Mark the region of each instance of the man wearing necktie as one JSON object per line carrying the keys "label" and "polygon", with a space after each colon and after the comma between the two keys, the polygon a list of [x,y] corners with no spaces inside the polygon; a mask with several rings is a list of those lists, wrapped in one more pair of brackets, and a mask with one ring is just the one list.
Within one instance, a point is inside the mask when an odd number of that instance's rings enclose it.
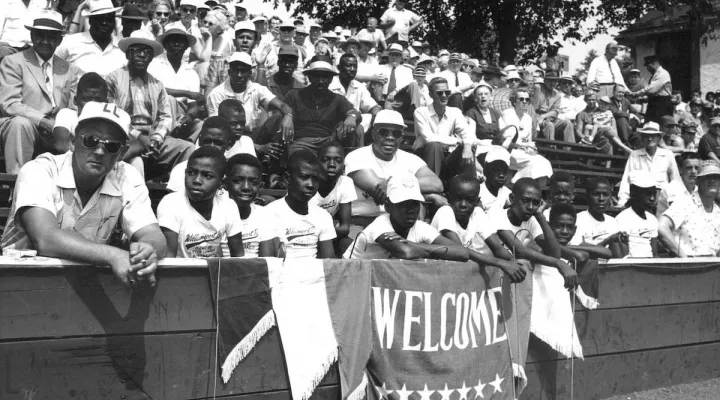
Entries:
{"label": "man wearing necktie", "polygon": [[612,97],[614,88],[616,84],[626,86],[619,66],[615,58],[618,53],[618,44],[614,41],[610,41],[606,46],[604,54],[597,57],[593,60],[589,68],[586,82],[589,87],[590,85],[599,87],[598,97],[607,96]]}
{"label": "man wearing necktie", "polygon": [[395,100],[395,95],[402,89],[414,81],[412,74],[412,70],[406,66],[402,64],[402,56],[403,48],[399,44],[395,43],[389,46],[389,60],[388,64],[380,65],[379,69],[383,75],[388,79],[383,88],[383,93],[385,100],[385,109],[395,109],[399,108],[402,102]]}
{"label": "man wearing necktie", "polygon": [[31,26],[26,26],[30,31],[33,46],[21,52],[4,58],[0,65],[0,116],[0,136],[5,157],[6,171],[13,174],[18,173],[21,166],[32,159],[33,154],[56,150],[56,142],[52,136],[55,115],[60,108],[75,108],[73,101],[80,72],[78,68],[55,56],[55,51],[63,39],[62,15],[53,11],[44,11],[38,15]]}
{"label": "man wearing necktie", "polygon": [[452,93],[448,102],[448,106],[455,107],[462,109],[463,99],[463,91],[473,88],[473,82],[468,73],[460,71],[462,63],[462,56],[458,53],[453,53],[449,55],[448,68],[439,74],[439,75],[447,80],[449,88]]}

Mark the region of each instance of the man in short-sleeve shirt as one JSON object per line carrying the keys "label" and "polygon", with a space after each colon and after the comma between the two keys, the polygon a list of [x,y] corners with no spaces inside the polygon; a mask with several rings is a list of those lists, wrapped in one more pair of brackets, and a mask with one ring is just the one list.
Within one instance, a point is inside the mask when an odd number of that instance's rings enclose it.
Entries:
{"label": "man in short-sleeve shirt", "polygon": [[385,29],[385,37],[388,44],[396,42],[400,43],[404,48],[408,46],[409,33],[418,27],[422,24],[422,18],[410,10],[405,9],[405,0],[396,0],[394,6],[385,11],[381,17],[380,22],[380,26]]}
{"label": "man in short-sleeve shirt", "polygon": [[713,160],[716,162],[720,162],[720,117],[714,117],[711,121],[711,126],[710,131],[702,136],[699,144],[698,153],[703,160]]}

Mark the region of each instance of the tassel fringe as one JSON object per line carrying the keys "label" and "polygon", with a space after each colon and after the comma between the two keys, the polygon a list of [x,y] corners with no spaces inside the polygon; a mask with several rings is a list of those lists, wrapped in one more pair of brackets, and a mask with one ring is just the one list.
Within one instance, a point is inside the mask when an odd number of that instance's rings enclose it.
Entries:
{"label": "tassel fringe", "polygon": [[313,376],[309,382],[303,382],[304,384],[302,387],[292,390],[293,393],[300,392],[300,400],[308,400],[311,396],[315,389],[319,384],[328,372],[331,366],[338,360],[338,348],[333,348],[333,350],[328,354],[325,360]]}
{"label": "tassel fringe", "polygon": [[585,294],[582,287],[578,286],[575,291],[576,297],[584,307],[591,310],[596,309],[599,305],[598,300]]}
{"label": "tassel fringe", "polygon": [[257,343],[276,323],[274,311],[270,310],[263,316],[255,326],[233,349],[226,358],[222,366],[222,378],[224,383],[228,382],[233,372],[238,365],[249,353],[253,349]]}

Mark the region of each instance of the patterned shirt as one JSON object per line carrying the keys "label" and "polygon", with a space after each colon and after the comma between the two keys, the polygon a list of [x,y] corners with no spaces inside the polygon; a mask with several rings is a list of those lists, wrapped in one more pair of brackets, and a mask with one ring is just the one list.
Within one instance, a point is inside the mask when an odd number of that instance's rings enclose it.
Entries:
{"label": "patterned shirt", "polygon": [[674,232],[679,238],[679,246],[687,256],[716,256],[720,250],[720,207],[714,204],[711,212],[706,212],[698,192],[694,192],[691,196],[681,198],[671,205],[663,215],[671,219],[674,225]]}

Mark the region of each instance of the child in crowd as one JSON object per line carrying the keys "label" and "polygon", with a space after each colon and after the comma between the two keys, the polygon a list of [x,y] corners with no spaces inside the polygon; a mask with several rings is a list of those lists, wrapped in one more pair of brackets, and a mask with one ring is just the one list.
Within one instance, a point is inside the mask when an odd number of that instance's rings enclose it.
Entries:
{"label": "child in crowd", "polygon": [[[218,116],[226,119],[229,123],[232,134],[232,142],[225,155],[228,159],[236,154],[249,154],[257,157],[254,143],[251,137],[246,135],[246,113],[242,104],[239,100],[234,98],[222,101],[218,107]],[[198,139],[198,145],[208,145],[201,143]]]}
{"label": "child in crowd", "polygon": [[605,247],[581,242],[583,241],[577,235],[577,214],[572,204],[566,203],[558,203],[549,210],[549,223],[553,232],[559,244],[564,247],[570,250],[585,253],[581,258],[586,259],[608,259],[612,257],[612,252]]}
{"label": "child in crowd", "polygon": [[78,122],[79,116],[85,104],[89,102],[95,102],[106,103],[108,95],[108,87],[106,82],[101,76],[96,73],[91,72],[83,75],[78,81],[76,93],[74,100],[77,110],[66,108],[59,110],[55,118],[55,122],[52,133],[54,141],[54,149],[59,155],[72,149],[72,145],[74,136],[74,132]]}
{"label": "child in crowd", "polygon": [[[575,193],[575,181],[573,175],[564,171],[557,171],[559,172],[554,172],[549,181],[549,191],[550,205],[552,206],[558,204],[573,204]],[[549,207],[546,211],[546,217],[549,221],[549,214],[550,210]]]}
{"label": "child in crowd", "polygon": [[[234,145],[235,141],[230,125],[227,119],[219,116],[210,117],[205,120],[198,138],[198,144],[201,146],[210,146],[215,147],[221,151],[227,158],[228,150]],[[180,162],[172,170],[170,174],[167,186],[167,190],[177,192],[183,192],[185,188],[184,180],[187,162]]]}
{"label": "child in crowd", "polygon": [[219,196],[218,191],[221,187],[227,162],[221,150],[211,146],[203,146],[193,152],[188,161],[185,176],[185,191],[167,194],[160,202],[157,213],[158,221],[167,241],[167,257],[197,258],[222,257],[221,243],[226,237],[231,257],[239,257],[244,255],[242,239],[242,223],[236,205],[226,196]]}
{"label": "child in crowd", "polygon": [[469,255],[466,248],[441,235],[436,229],[424,222],[419,220],[420,204],[424,199],[420,191],[419,182],[415,176],[408,174],[399,174],[390,178],[387,185],[387,199],[384,206],[386,213],[379,216],[358,235],[354,242],[346,251],[342,258],[355,259],[385,259],[389,258],[408,259],[439,259],[463,261],[468,261]]}
{"label": "child in crowd", "polygon": [[342,254],[353,240],[348,238],[352,208],[352,201],[356,200],[357,196],[354,184],[351,178],[343,175],[345,154],[343,147],[340,143],[332,141],[323,145],[320,149],[318,155],[320,162],[321,175],[317,194],[311,199],[310,203],[318,206],[328,212],[335,221],[335,229],[337,236],[336,242],[337,254]]}
{"label": "child in crowd", "polygon": [[658,188],[656,181],[648,171],[636,170],[629,175],[630,187],[629,206],[616,217],[619,230],[628,233],[628,254],[622,254],[635,258],[648,258],[657,257],[658,253],[657,245],[659,224],[652,212],[655,206]]}
{"label": "child in crowd", "polygon": [[[496,229],[501,240],[510,249],[514,249],[516,258],[526,259],[533,263],[557,268],[564,279],[565,287],[570,288],[576,286],[577,276],[574,270],[564,261],[560,260],[561,254],[561,247],[554,235],[543,213],[547,205],[541,198],[541,191],[540,186],[536,180],[529,178],[521,178],[515,183],[510,198],[511,204],[507,211],[501,212],[496,212],[491,215],[491,226]],[[538,251],[530,244],[534,240],[540,241],[543,252]]]}
{"label": "child in crowd", "polygon": [[511,192],[509,188],[505,186],[509,173],[510,153],[503,148],[494,145],[485,155],[483,166],[483,173],[486,180],[481,184],[479,194],[481,207],[488,214],[499,212],[503,212],[504,208],[509,204],[509,199]]}
{"label": "child in crowd", "polygon": [[603,247],[608,247],[612,253],[612,258],[622,258],[624,254],[627,254],[627,234],[619,230],[618,224],[615,218],[604,213],[611,201],[613,187],[606,177],[590,178],[587,184],[589,206],[588,210],[578,213],[576,219],[577,230],[574,237],[580,242]]}
{"label": "child in crowd", "polygon": [[[242,231],[242,240],[246,257],[265,257],[277,255],[275,250],[279,243],[275,229],[276,224],[272,220],[272,216],[262,207],[253,203],[262,185],[261,164],[255,156],[248,154],[237,154],[228,159],[224,186],[230,198],[235,202],[240,215]],[[229,256],[229,249],[223,245],[223,256]]]}
{"label": "child in crowd", "polygon": [[500,268],[509,276],[512,282],[519,282],[525,279],[527,271],[521,262],[512,261],[512,256],[504,246],[489,222],[488,215],[478,206],[479,200],[480,182],[476,177],[468,174],[462,174],[454,177],[449,184],[448,201],[450,205],[441,207],[436,213],[431,223],[432,227],[436,229],[445,237],[468,248],[470,259],[481,265],[488,265]]}
{"label": "child in crowd", "polygon": [[282,199],[272,202],[265,208],[272,217],[277,226],[277,232],[285,245],[286,258],[335,258],[333,240],[337,237],[331,216],[321,208],[309,203],[318,191],[320,171],[319,161],[313,153],[307,150],[301,150],[293,153],[289,158],[287,175],[288,183],[288,194]]}
{"label": "child in crowd", "polygon": [[592,124],[586,124],[583,128],[583,137],[582,142],[589,145],[593,143],[597,134],[606,130],[615,129],[615,121],[612,113],[609,109],[610,101],[607,96],[604,96],[599,99],[597,110],[592,114]]}

